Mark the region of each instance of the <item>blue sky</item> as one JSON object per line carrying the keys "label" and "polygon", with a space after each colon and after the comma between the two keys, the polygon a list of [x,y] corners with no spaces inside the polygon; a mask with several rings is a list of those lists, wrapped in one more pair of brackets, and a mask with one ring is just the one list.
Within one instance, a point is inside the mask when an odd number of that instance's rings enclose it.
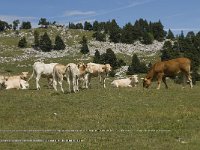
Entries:
{"label": "blue sky", "polygon": [[37,25],[41,17],[45,18],[49,21],[55,21],[61,24],[68,25],[68,22],[72,22],[76,23],[80,22],[97,20],[98,21],[107,21],[112,19],[116,19],[117,23],[122,27],[129,22],[134,23],[136,19],[142,18],[153,22],[160,20],[164,26],[165,30],[171,29],[175,33],[180,33],[181,29],[185,32],[192,31],[196,32],[200,31],[200,0],[31,0],[1,0],[0,11],[0,20],[6,21],[10,23],[14,20],[18,19],[21,21],[30,21],[33,27]]}

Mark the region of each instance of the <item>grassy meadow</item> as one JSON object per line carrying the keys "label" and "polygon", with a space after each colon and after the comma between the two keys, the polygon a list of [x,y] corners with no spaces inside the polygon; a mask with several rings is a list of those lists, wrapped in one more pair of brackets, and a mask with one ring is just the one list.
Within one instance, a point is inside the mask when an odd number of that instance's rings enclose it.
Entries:
{"label": "grassy meadow", "polygon": [[[150,89],[143,89],[140,81],[139,87],[129,88],[123,88],[117,89],[110,86],[110,83],[114,78],[107,79],[107,88],[104,90],[96,79],[92,79],[92,89],[82,89],[77,93],[68,93],[67,83],[63,83],[67,93],[55,92],[53,89],[49,89],[46,85],[47,81],[44,79],[41,80],[41,91],[35,90],[35,80],[30,80],[30,90],[1,90],[0,93],[0,140],[10,139],[11,140],[59,140],[63,139],[68,140],[81,140],[81,142],[16,142],[0,143],[0,149],[18,149],[22,150],[31,149],[109,149],[196,149],[200,148],[200,105],[199,101],[200,95],[200,82],[192,90],[187,85],[185,89],[181,89],[181,85],[175,84],[169,80],[169,90],[164,89],[163,83],[161,90],[156,90],[156,83],[153,83]],[[52,131],[46,132],[42,131],[38,132],[4,132],[1,130],[69,130],[64,132]]]}
{"label": "grassy meadow", "polygon": [[[160,90],[156,90],[156,83],[155,81],[149,89],[143,89],[141,81],[137,87],[131,88],[113,88],[110,84],[115,78],[110,78],[106,80],[107,89],[103,88],[95,77],[92,81],[92,85],[91,89],[82,89],[77,93],[68,93],[68,84],[64,83],[65,94],[61,93],[60,88],[58,93],[48,88],[46,79],[40,79],[41,90],[37,91],[35,85],[35,79],[30,80],[30,90],[0,90],[0,150],[14,149],[15,150],[25,150],[29,149],[42,150],[71,149],[69,150],[86,149],[126,149],[144,150],[148,149],[167,150],[180,150],[189,149],[194,150],[199,149],[200,145],[200,81],[191,90],[188,84],[184,90],[181,85],[175,84],[172,80],[168,80],[169,89],[165,90],[163,83]],[[12,75],[19,74],[23,71],[28,71],[32,73],[32,65],[36,59],[31,58],[25,61],[0,64],[0,74],[7,75]],[[16,47],[19,37],[0,37],[0,57],[13,57],[24,53]],[[46,63],[55,62],[66,64],[70,62],[79,62],[68,56],[62,58],[50,59],[45,60]],[[74,45],[74,36],[77,34],[75,30],[70,30],[72,37],[68,39],[68,45]],[[118,54],[117,57],[125,60],[127,64],[131,63],[131,56]],[[80,140],[79,142],[61,142],[61,140]],[[92,32],[80,33],[86,34],[89,39],[92,35]],[[17,142],[6,142],[2,140],[20,140]],[[157,61],[159,54],[152,57]],[[45,31],[38,29],[41,34]],[[147,63],[152,59],[149,56]],[[57,34],[52,33],[52,38]],[[145,57],[145,54],[140,56],[140,58]],[[81,36],[77,36],[79,42]],[[80,58],[79,53],[75,57]],[[23,140],[31,140],[24,143]],[[48,140],[60,140],[52,142]],[[33,140],[41,140],[37,142]]]}

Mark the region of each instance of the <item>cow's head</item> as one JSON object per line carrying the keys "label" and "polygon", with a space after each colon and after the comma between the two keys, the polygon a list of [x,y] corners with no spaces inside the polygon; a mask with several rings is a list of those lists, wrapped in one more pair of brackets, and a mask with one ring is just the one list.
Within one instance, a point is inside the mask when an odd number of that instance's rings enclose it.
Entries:
{"label": "cow's head", "polygon": [[28,72],[22,72],[20,76],[21,79],[26,80],[28,79]]}
{"label": "cow's head", "polygon": [[105,70],[107,74],[112,70],[112,66],[111,68],[110,64],[105,64]]}
{"label": "cow's head", "polygon": [[143,79],[143,89],[144,87],[147,88],[151,85],[151,79],[144,77],[146,78],[140,78]]}
{"label": "cow's head", "polygon": [[139,75],[133,75],[130,77],[131,81],[135,84],[138,84],[139,83],[138,76]]}

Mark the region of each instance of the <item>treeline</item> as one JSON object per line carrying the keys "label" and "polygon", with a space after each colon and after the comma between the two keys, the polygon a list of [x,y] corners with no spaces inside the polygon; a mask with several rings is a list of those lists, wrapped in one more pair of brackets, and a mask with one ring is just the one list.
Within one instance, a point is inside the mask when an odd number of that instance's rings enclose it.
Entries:
{"label": "treeline", "polygon": [[68,28],[73,29],[82,29],[91,31],[91,30],[95,32],[93,36],[96,40],[101,41],[106,41],[106,35],[109,35],[109,39],[111,42],[118,43],[120,42],[130,44],[134,43],[137,40],[141,41],[144,44],[150,44],[154,41],[152,40],[163,41],[166,37],[166,35],[173,34],[170,30],[169,34],[165,31],[164,32],[164,27],[161,22],[162,21],[154,22],[147,22],[147,20],[142,19],[136,20],[134,24],[128,23],[122,28],[118,25],[114,18],[112,21],[102,22],[94,21],[92,25],[91,23],[86,21],[83,25],[80,23],[75,24],[70,22]]}
{"label": "treeline", "polygon": [[[52,49],[55,50],[61,50],[65,49],[66,46],[64,42],[60,36],[58,35],[56,35],[55,40],[53,45],[53,43],[46,31],[43,35],[39,35],[39,33],[36,29],[34,32],[34,44],[32,45],[35,50],[39,49],[45,52],[48,52],[52,50]],[[26,38],[27,37],[23,37],[19,40],[18,45],[18,47],[22,48],[26,48],[28,44]]]}

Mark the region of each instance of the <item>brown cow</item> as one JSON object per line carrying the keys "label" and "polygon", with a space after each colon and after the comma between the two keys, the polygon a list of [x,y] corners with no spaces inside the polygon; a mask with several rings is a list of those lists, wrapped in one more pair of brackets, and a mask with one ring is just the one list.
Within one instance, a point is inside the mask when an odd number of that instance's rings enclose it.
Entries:
{"label": "brown cow", "polygon": [[152,78],[155,77],[157,78],[158,84],[157,89],[161,89],[160,88],[161,79],[164,83],[166,88],[168,88],[166,81],[166,77],[172,77],[176,76],[180,72],[184,74],[188,81],[189,81],[191,89],[193,87],[192,83],[192,79],[190,75],[191,62],[190,59],[186,58],[175,58],[177,59],[167,60],[169,61],[158,62],[153,65],[151,69],[143,80],[143,87],[147,88],[150,86]]}

